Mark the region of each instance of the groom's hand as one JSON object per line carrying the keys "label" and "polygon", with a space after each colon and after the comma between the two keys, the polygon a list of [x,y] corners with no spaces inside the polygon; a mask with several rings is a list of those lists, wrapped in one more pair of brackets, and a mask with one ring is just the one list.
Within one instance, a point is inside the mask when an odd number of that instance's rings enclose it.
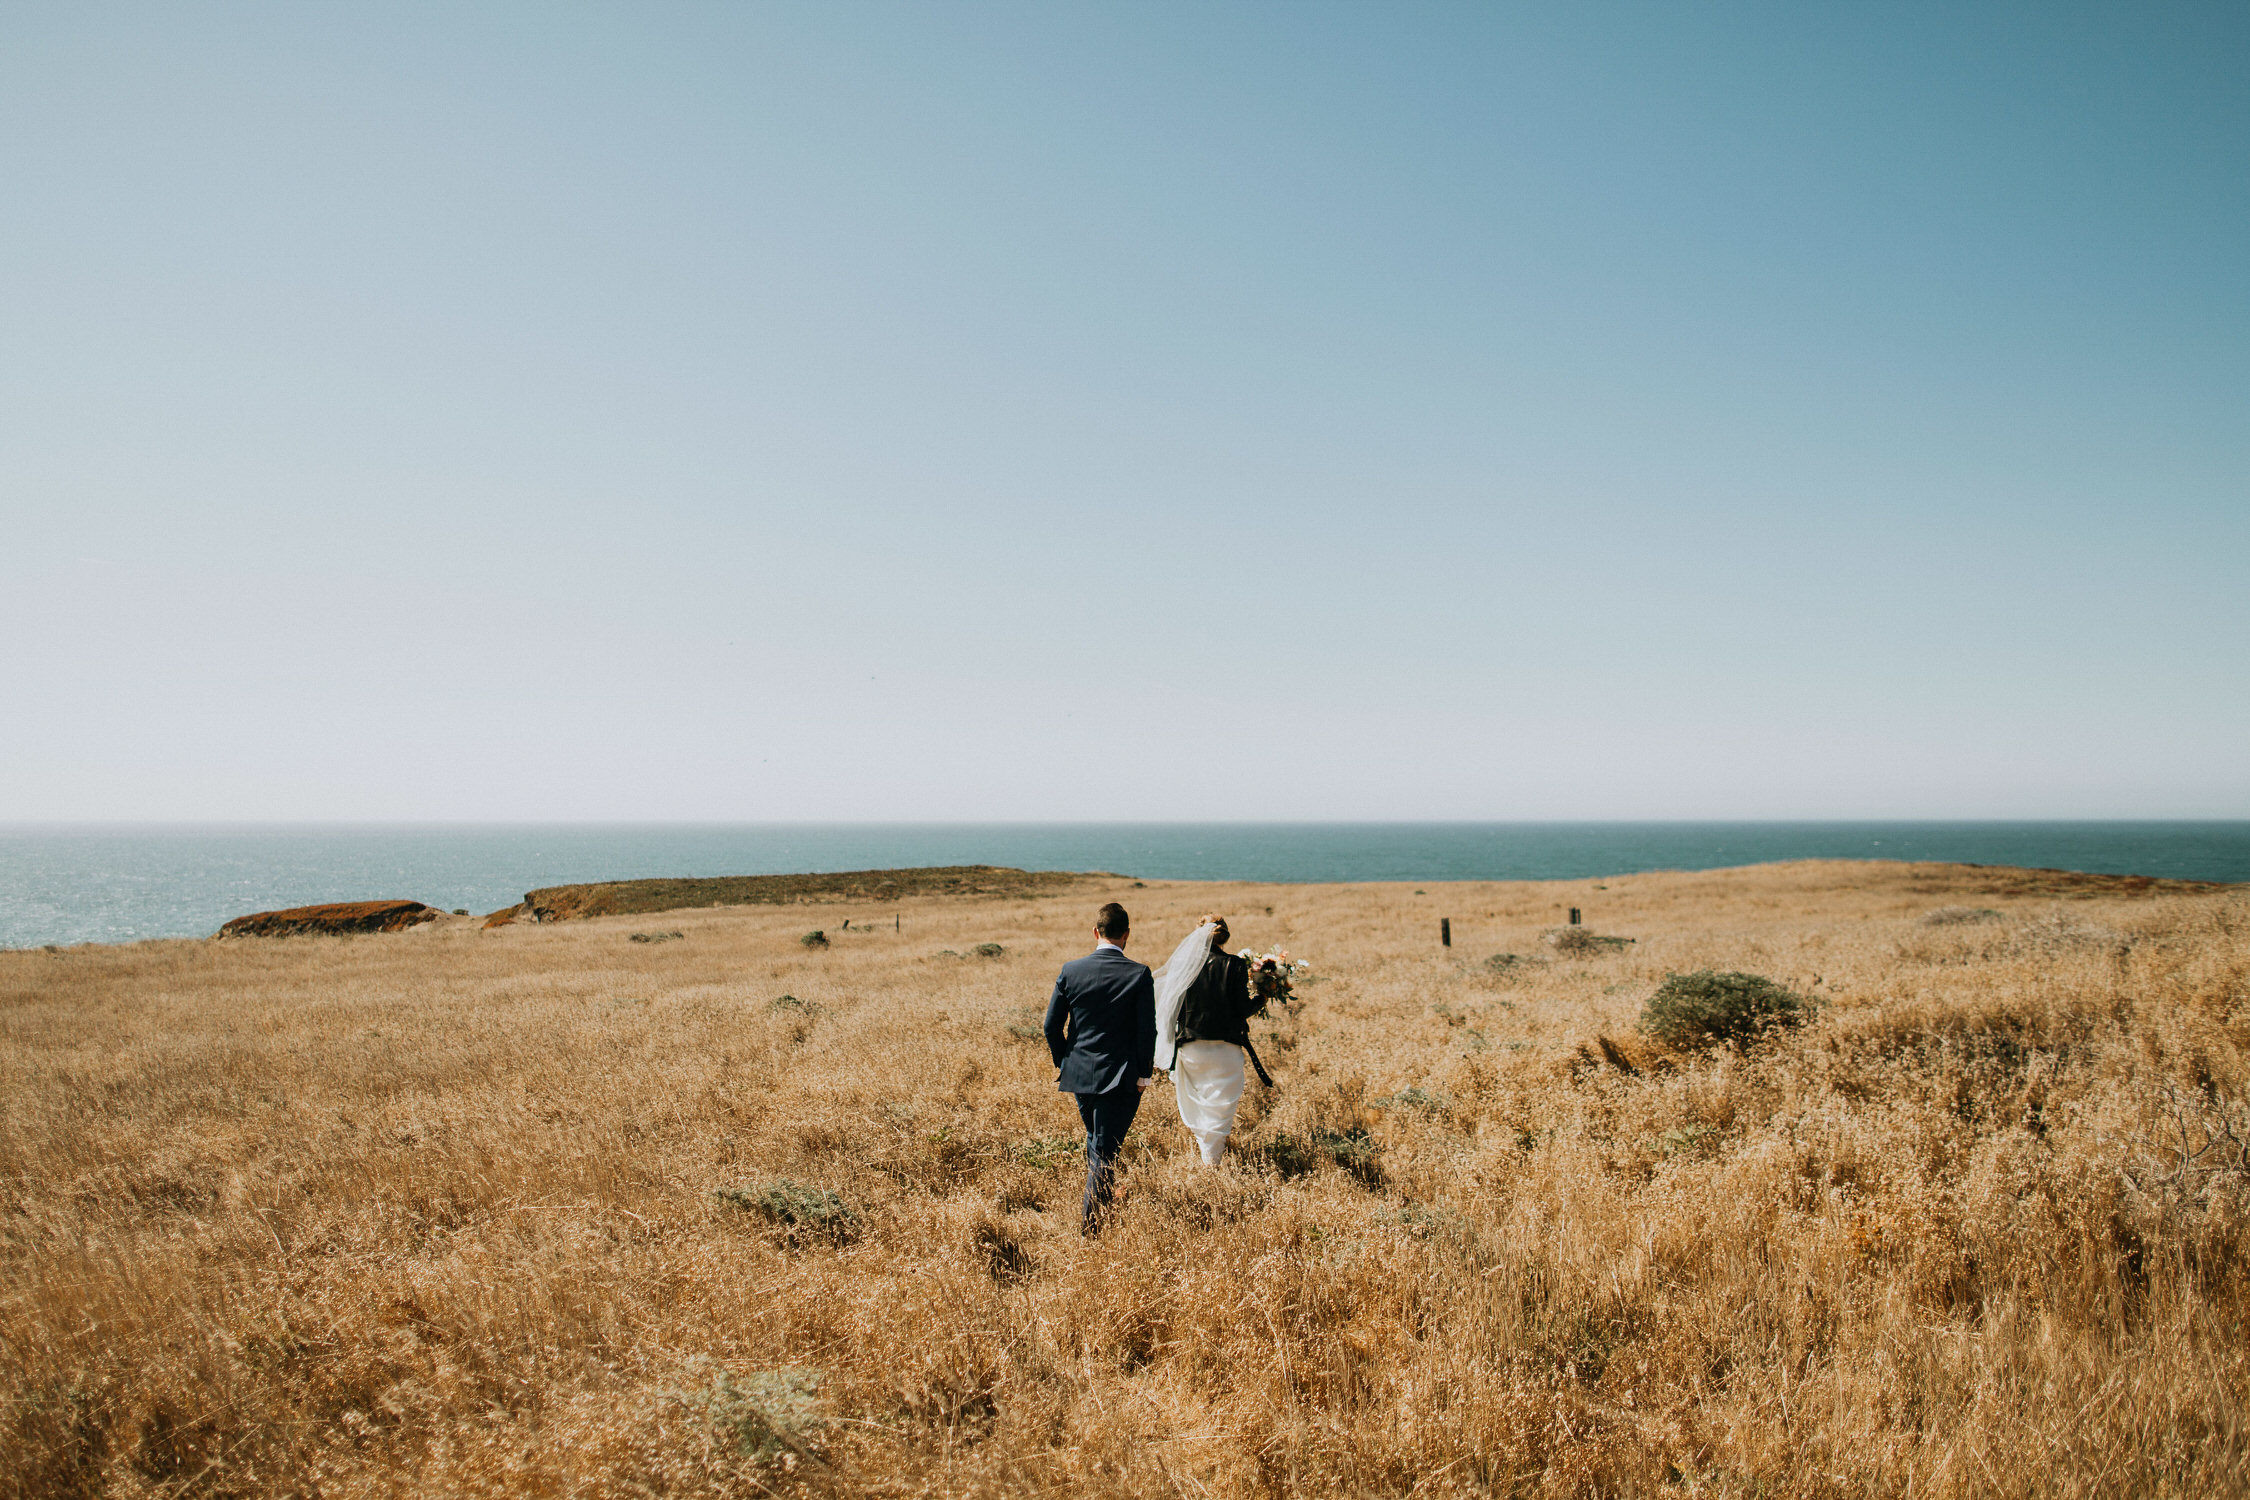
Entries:
{"label": "groom's hand", "polygon": [[1153,1081],[1151,1077],[1142,1077],[1137,1080],[1137,1087],[1144,1090],[1150,1087]]}

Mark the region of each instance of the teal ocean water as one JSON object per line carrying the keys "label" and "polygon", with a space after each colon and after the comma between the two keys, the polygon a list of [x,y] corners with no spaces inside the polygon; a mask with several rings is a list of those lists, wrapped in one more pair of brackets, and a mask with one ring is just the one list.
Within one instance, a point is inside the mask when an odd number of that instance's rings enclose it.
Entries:
{"label": "teal ocean water", "polygon": [[0,948],[208,935],[231,916],[323,901],[403,897],[479,913],[514,903],[531,887],[605,879],[751,874],[978,863],[1041,869],[1106,870],[1141,878],[1292,882],[1576,878],[1817,858],[1957,861],[2250,883],[2250,822],[1665,823],[761,825],[435,826],[0,826]]}

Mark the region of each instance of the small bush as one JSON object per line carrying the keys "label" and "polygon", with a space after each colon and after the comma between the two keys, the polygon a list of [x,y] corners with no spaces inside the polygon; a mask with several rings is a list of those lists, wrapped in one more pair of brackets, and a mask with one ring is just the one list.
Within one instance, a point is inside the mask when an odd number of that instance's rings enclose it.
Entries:
{"label": "small bush", "polygon": [[1313,1133],[1313,1144],[1321,1153],[1371,1188],[1381,1187],[1383,1179],[1380,1157],[1381,1149],[1365,1128],[1356,1126],[1341,1132],[1317,1128]]}
{"label": "small bush", "polygon": [[1353,1127],[1342,1132],[1318,1127],[1304,1137],[1282,1131],[1251,1153],[1252,1159],[1285,1180],[1307,1176],[1325,1163],[1335,1163],[1370,1187],[1379,1187],[1384,1179],[1380,1162],[1381,1148],[1362,1127]]}
{"label": "small bush", "polygon": [[1639,1027],[1660,1043],[1683,1051],[1723,1044],[1740,1049],[1773,1028],[1799,1026],[1813,1012],[1815,1003],[1764,977],[1745,973],[1704,970],[1668,975],[1645,1006]]}
{"label": "small bush", "polygon": [[739,1380],[702,1356],[690,1362],[691,1372],[713,1371],[708,1385],[699,1390],[669,1393],[673,1399],[700,1411],[714,1435],[730,1441],[742,1455],[761,1460],[773,1459],[786,1449],[805,1454],[804,1436],[824,1423],[816,1411],[821,1377],[817,1371],[787,1368],[758,1372]]}
{"label": "small bush", "polygon": [[636,932],[631,934],[629,940],[638,944],[660,943],[684,938],[684,933],[675,930],[666,932]]}
{"label": "small bush", "polygon": [[1648,1146],[1655,1154],[1667,1157],[1685,1152],[1706,1150],[1704,1143],[1717,1134],[1715,1127],[1704,1123],[1692,1123],[1684,1126],[1665,1130]]}
{"label": "small bush", "polygon": [[800,944],[810,949],[824,949],[830,946],[830,941],[823,930],[815,930],[802,935],[799,939]]}
{"label": "small bush", "polygon": [[1542,936],[1542,940],[1558,953],[1566,956],[1583,957],[1618,951],[1633,943],[1635,939],[1597,934],[1584,926],[1566,926],[1547,930]]}
{"label": "small bush", "polygon": [[839,1195],[829,1190],[782,1177],[757,1185],[720,1188],[712,1196],[724,1205],[757,1213],[796,1234],[811,1233],[838,1239],[847,1238],[857,1227],[858,1215]]}
{"label": "small bush", "polygon": [[1321,1158],[1307,1139],[1287,1132],[1280,1132],[1248,1154],[1250,1158],[1285,1181],[1308,1175],[1319,1167]]}
{"label": "small bush", "polygon": [[2002,920],[2002,913],[1994,909],[1959,906],[1945,906],[1931,910],[1921,918],[1921,925],[1936,927],[1979,924]]}
{"label": "small bush", "polygon": [[984,942],[976,945],[971,951],[975,956],[989,958],[996,958],[1004,955],[1005,951],[1003,946],[994,942]]}
{"label": "small bush", "polygon": [[792,1012],[809,1018],[819,1013],[822,1007],[816,1002],[802,999],[791,994],[784,994],[769,1002],[768,1009],[775,1012]]}

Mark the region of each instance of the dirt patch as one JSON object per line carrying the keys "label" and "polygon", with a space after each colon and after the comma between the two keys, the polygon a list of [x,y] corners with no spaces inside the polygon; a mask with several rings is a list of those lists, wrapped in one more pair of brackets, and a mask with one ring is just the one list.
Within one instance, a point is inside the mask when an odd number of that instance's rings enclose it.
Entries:
{"label": "dirt patch", "polygon": [[411,899],[324,904],[251,914],[227,921],[217,935],[221,937],[266,937],[329,934],[396,932],[441,918],[443,912]]}
{"label": "dirt patch", "polygon": [[520,920],[543,922],[721,906],[888,902],[916,896],[1002,897],[1013,898],[1059,894],[1099,881],[1116,881],[1118,876],[983,866],[962,866],[763,876],[647,879],[559,886],[529,891],[521,904],[489,915],[486,926],[497,926]]}

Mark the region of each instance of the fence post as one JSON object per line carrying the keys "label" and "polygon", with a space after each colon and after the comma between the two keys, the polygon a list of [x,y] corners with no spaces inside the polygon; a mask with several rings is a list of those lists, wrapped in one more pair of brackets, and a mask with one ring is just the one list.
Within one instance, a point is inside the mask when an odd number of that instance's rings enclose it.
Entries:
{"label": "fence post", "polygon": [[1581,913],[1579,908],[1573,907],[1569,909],[1568,925],[1576,926],[1581,924]]}
{"label": "fence post", "polygon": [[1451,944],[1450,918],[1441,918],[1441,945],[1449,948]]}

